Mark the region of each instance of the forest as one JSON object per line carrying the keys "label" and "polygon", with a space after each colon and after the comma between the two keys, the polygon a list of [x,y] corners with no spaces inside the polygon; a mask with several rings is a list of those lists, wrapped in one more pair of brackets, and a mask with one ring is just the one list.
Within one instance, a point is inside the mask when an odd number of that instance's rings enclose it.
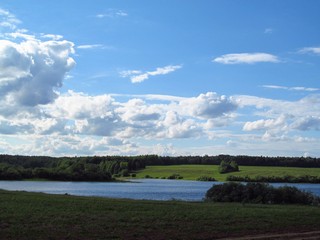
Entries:
{"label": "forest", "polygon": [[207,156],[180,156],[176,157],[168,156],[146,155],[134,156],[94,156],[72,157],[25,156],[14,155],[0,155],[0,180],[42,179],[66,181],[111,181],[118,177],[124,176],[125,177],[140,169],[144,169],[146,166],[159,165],[203,164],[210,165],[218,165],[222,162],[232,162],[242,166],[276,166],[297,167],[320,168],[320,159],[307,157],[275,157],[253,156],[233,156],[229,155]]}
{"label": "forest", "polygon": [[171,165],[198,164],[215,165],[219,165],[223,161],[230,162],[234,161],[240,166],[274,166],[293,167],[320,168],[320,158],[304,157],[279,157],[259,156],[255,156],[239,155],[235,156],[229,155],[222,155],[210,156],[207,155],[203,156],[179,156],[175,157],[169,156],[154,156],[151,158],[146,158],[146,166],[157,165]]}
{"label": "forest", "polygon": [[129,176],[129,172],[137,170],[145,167],[145,161],[143,156],[139,157],[119,157],[115,156],[97,157],[98,156],[90,157],[62,157],[58,158],[35,156],[22,156],[0,155],[0,180],[7,180],[38,179],[58,180],[63,181],[112,181],[117,176]]}

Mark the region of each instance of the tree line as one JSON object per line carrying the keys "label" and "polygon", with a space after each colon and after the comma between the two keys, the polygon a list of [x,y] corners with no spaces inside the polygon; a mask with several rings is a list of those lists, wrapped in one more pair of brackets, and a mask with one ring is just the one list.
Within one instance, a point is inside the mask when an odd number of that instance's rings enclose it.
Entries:
{"label": "tree line", "polygon": [[59,158],[35,156],[22,156],[0,155],[0,180],[11,180],[34,179],[38,178],[42,179],[66,181],[110,181],[114,179],[114,176],[128,176],[130,172],[145,168],[145,163],[144,156],[134,157],[107,156],[103,157],[63,157]]}
{"label": "tree line", "polygon": [[239,155],[235,156],[229,155],[225,155],[207,156],[209,155],[201,156],[157,156],[155,155],[151,158],[146,158],[146,166],[157,165],[172,165],[193,164],[220,165],[221,161],[230,162],[234,161],[241,166],[272,166],[295,167],[316,168],[320,167],[320,158],[304,157],[279,157],[259,156],[255,156]]}
{"label": "tree line", "polygon": [[115,177],[126,176],[135,171],[153,165],[169,165],[192,164],[197,164],[218,165],[222,162],[229,163],[235,163],[237,168],[238,164],[244,166],[276,166],[299,167],[306,167],[315,168],[320,167],[320,158],[288,157],[240,156],[223,155],[213,156],[179,156],[175,157],[171,156],[146,155],[134,156],[106,156],[62,157],[34,156],[7,155],[0,155],[0,180],[14,180],[36,178],[43,178],[51,180],[76,181],[110,181]]}

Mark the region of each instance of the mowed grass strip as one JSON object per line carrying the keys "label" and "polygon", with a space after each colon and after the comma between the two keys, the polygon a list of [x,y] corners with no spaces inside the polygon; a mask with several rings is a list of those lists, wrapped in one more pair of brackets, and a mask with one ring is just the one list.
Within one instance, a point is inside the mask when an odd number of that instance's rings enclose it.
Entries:
{"label": "mowed grass strip", "polygon": [[154,178],[166,178],[173,174],[180,174],[184,180],[195,180],[201,176],[210,176],[214,178],[219,181],[226,181],[227,176],[231,175],[238,176],[248,176],[253,178],[257,176],[283,176],[287,175],[294,176],[300,176],[307,175],[316,176],[320,177],[320,168],[307,168],[285,167],[276,167],[254,166],[240,166],[240,171],[224,174],[220,174],[218,170],[219,165],[171,165],[167,166],[148,166],[144,169],[136,173],[136,178],[143,178],[148,175]]}
{"label": "mowed grass strip", "polygon": [[225,237],[269,233],[299,232],[319,230],[319,225],[320,208],[311,206],[265,205],[218,204],[201,202],[195,203],[171,201],[165,202],[153,201],[122,200],[88,197],[80,197],[60,195],[50,195],[38,193],[0,191],[0,239],[104,239],[213,239]]}

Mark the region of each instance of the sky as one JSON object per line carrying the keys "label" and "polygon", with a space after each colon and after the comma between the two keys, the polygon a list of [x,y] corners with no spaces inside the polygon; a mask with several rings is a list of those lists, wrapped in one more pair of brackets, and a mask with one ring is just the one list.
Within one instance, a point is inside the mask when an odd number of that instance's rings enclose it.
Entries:
{"label": "sky", "polygon": [[157,0],[91,0],[75,1],[2,0],[0,4],[0,154],[67,156],[157,154],[167,156],[192,155],[216,155],[223,154],[238,155],[320,157],[320,0],[270,0],[266,1],[246,0]]}

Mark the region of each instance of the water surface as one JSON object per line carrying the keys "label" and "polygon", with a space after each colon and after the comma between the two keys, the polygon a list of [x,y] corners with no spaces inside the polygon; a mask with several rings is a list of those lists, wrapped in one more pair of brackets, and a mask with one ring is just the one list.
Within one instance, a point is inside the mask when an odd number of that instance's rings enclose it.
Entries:
{"label": "water surface", "polygon": [[[114,198],[142,199],[155,200],[170,200],[174,199],[188,201],[202,201],[207,190],[214,184],[221,184],[221,182],[207,182],[193,181],[173,180],[151,179],[137,179],[130,182],[71,182],[49,181],[0,181],[0,189],[34,192],[40,192],[54,194],[68,194],[80,196],[94,196]],[[285,185],[291,186],[295,186],[300,189],[308,191],[320,196],[320,184],[292,184],[274,183],[273,185],[277,187]]]}

